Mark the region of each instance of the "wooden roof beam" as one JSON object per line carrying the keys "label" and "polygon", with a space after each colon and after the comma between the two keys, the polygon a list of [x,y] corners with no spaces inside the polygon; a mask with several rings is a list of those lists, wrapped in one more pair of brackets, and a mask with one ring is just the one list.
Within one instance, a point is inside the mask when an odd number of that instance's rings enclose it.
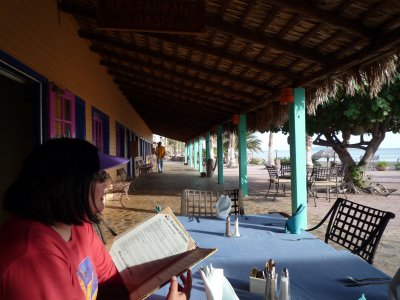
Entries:
{"label": "wooden roof beam", "polygon": [[263,33],[245,28],[235,24],[230,24],[223,22],[216,18],[212,17],[206,17],[206,26],[213,29],[224,33],[228,35],[232,35],[238,38],[248,41],[252,41],[256,43],[282,51],[292,55],[321,65],[326,66],[333,62],[329,60],[329,58],[324,56],[320,53],[312,49],[296,46],[293,44],[277,38],[267,35]]}
{"label": "wooden roof beam", "polygon": [[159,87],[168,90],[173,90],[177,93],[181,93],[190,97],[195,97],[200,103],[200,100],[205,101],[208,103],[213,103],[212,106],[219,107],[219,105],[223,105],[227,107],[232,107],[233,109],[237,109],[240,107],[237,103],[227,100],[223,100],[219,98],[214,97],[210,97],[207,93],[203,93],[202,91],[191,89],[187,87],[183,87],[173,82],[171,83],[166,83],[159,79],[152,79],[144,78],[141,76],[130,75],[129,77],[125,76],[115,78],[119,81],[126,82],[131,84],[132,82],[139,83],[151,86],[155,84]]}
{"label": "wooden roof beam", "polygon": [[[124,83],[122,80],[116,79],[115,82],[118,86],[135,86],[139,87],[144,91],[148,91],[152,92],[154,91],[163,95],[170,98],[171,96],[175,99],[178,99],[184,102],[190,101],[191,105],[195,105],[198,107],[208,107],[216,109],[221,109],[221,104],[214,104],[214,102],[209,101],[199,100],[198,98],[194,99],[192,95],[187,95],[187,91],[171,91],[156,87],[150,87],[146,84],[138,82],[129,81]],[[223,109],[230,110],[227,106]]]}
{"label": "wooden roof beam", "polygon": [[245,85],[257,89],[264,91],[269,94],[270,90],[263,84],[259,84],[254,82],[250,80],[245,79],[236,77],[224,72],[210,69],[187,61],[182,59],[161,54],[157,52],[146,49],[142,49],[130,43],[126,43],[121,41],[116,41],[102,34],[93,34],[87,31],[79,30],[78,33],[80,37],[97,42],[104,43],[109,45],[136,52],[145,55],[159,59],[173,64],[180,65],[186,68],[189,68],[196,71],[210,74],[223,80],[228,80],[236,83],[240,85]]}
{"label": "wooden roof beam", "polygon": [[[198,83],[204,86],[206,86],[234,97],[239,97],[253,101],[249,98],[253,96],[251,94],[239,91],[210,81],[193,76],[189,74],[181,74],[171,70],[161,65],[151,67],[153,71],[155,71],[166,74],[177,79],[195,84]],[[130,56],[122,54],[118,54],[113,51],[106,50],[99,47],[94,46],[90,46],[90,50],[99,54],[131,63],[141,67],[149,67],[149,65],[143,62],[137,61]],[[131,70],[126,70],[127,73]]]}
{"label": "wooden roof beam", "polygon": [[[248,65],[257,70],[265,72],[269,72],[295,81],[299,78],[299,75],[291,73],[286,70],[279,68],[260,62],[255,61],[245,57],[241,57],[240,55],[233,54],[227,51],[223,48],[218,48],[210,46],[206,46],[195,44],[187,38],[182,37],[163,34],[149,33],[145,36],[151,36],[162,41],[168,42],[192,49],[195,51],[212,55],[233,61],[244,65]],[[246,38],[247,41],[252,42],[256,42],[259,44],[264,45],[268,43],[268,41],[264,39],[253,40],[248,38]],[[219,31],[219,28],[214,28],[213,26],[213,30]],[[230,32],[229,34],[237,37],[237,34],[233,34]]]}
{"label": "wooden roof beam", "polygon": [[400,45],[400,28],[397,29],[386,34],[380,36],[373,41],[375,42],[370,44],[363,49],[352,55],[340,61],[337,61],[337,63],[328,69],[317,73],[310,76],[299,82],[299,86],[306,86],[320,80],[323,80],[332,75],[334,75],[340,72],[344,72],[349,69],[356,66],[361,66],[367,62],[372,64],[372,60],[377,60],[381,59],[385,56],[389,55],[396,50],[387,50],[393,48],[397,45],[397,49]]}
{"label": "wooden roof beam", "polygon": [[376,30],[364,26],[359,22],[355,20],[351,20],[343,17],[340,17],[336,11],[328,11],[320,9],[314,5],[311,1],[285,0],[268,0],[268,3],[284,8],[293,12],[302,14],[303,16],[307,16],[315,19],[323,23],[327,23],[342,30],[346,32],[351,32],[351,33],[369,40],[375,37],[377,34]]}
{"label": "wooden roof beam", "polygon": [[207,93],[195,88],[176,83],[176,82],[164,80],[155,77],[151,78],[143,78],[143,72],[139,72],[138,74],[132,74],[128,76],[122,73],[113,71],[109,71],[109,75],[110,74],[115,77],[115,79],[132,82],[132,81],[154,85],[154,84],[168,90],[172,90],[183,93],[189,96],[194,97],[197,99],[215,103],[217,105],[224,105],[233,109],[239,109],[241,105],[237,102],[243,103],[239,100],[235,101],[229,101],[229,98],[222,99],[217,96],[211,97]]}
{"label": "wooden roof beam", "polygon": [[[294,81],[298,80],[298,76],[285,70],[281,69],[265,64],[259,62],[255,62],[249,59],[243,58],[235,55],[213,47],[201,46],[200,45],[191,43],[184,39],[180,39],[170,36],[163,34],[165,35],[157,35],[156,37],[161,40],[167,40],[173,43],[177,43],[188,47],[196,50],[200,52],[205,52],[216,56],[220,56],[232,60],[237,61],[242,64],[246,64],[250,65],[254,68],[257,69],[261,68],[263,72],[264,71],[269,72],[280,75]],[[97,20],[97,14],[95,11],[87,10],[83,10],[70,4],[62,1],[58,8],[64,12],[72,14],[76,16],[84,17],[93,19]],[[265,40],[257,38],[257,41],[253,41],[261,44],[265,44]],[[291,46],[289,45],[284,45],[284,49],[289,51]],[[278,48],[276,42],[274,47],[283,51],[283,49]],[[148,36],[153,35],[149,33]],[[315,55],[319,55],[316,52]],[[311,54],[310,57],[314,57]],[[79,35],[84,38],[86,37]],[[276,40],[277,42],[280,40]]]}

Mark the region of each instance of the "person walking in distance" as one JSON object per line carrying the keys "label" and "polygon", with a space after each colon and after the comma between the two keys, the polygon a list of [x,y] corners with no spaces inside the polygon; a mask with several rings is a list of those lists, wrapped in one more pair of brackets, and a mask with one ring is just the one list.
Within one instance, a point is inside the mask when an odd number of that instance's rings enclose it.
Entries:
{"label": "person walking in distance", "polygon": [[158,173],[162,173],[163,165],[163,161],[165,154],[165,147],[162,146],[161,142],[158,142],[158,146],[157,146],[155,151],[157,158],[157,163]]}

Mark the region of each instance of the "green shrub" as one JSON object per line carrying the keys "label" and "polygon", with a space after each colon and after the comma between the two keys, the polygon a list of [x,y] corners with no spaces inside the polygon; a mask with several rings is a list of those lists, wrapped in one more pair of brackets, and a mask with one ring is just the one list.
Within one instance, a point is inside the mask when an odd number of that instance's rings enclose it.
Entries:
{"label": "green shrub", "polygon": [[388,167],[389,165],[389,163],[385,161],[379,161],[375,163],[375,166],[380,167]]}
{"label": "green shrub", "polygon": [[394,164],[395,169],[398,169],[396,170],[400,169],[400,162],[399,161],[395,163]]}
{"label": "green shrub", "polygon": [[263,163],[263,160],[259,158],[253,158],[253,157],[249,159],[248,163],[251,164],[259,165]]}
{"label": "green shrub", "polygon": [[281,165],[282,164],[290,164],[290,157],[282,157],[284,158],[280,158]]}
{"label": "green shrub", "polygon": [[369,184],[369,177],[366,178],[364,175],[365,170],[364,167],[354,166],[350,168],[350,171],[351,175],[354,185],[358,187],[363,188],[367,187]]}

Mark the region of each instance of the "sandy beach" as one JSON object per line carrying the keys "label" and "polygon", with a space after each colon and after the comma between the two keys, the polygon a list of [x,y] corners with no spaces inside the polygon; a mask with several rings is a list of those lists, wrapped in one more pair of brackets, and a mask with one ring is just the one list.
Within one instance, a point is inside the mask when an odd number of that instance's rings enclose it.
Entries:
{"label": "sandy beach", "polygon": [[[114,230],[121,233],[138,222],[154,214],[156,205],[164,207],[168,206],[178,215],[180,211],[181,191],[185,189],[218,190],[238,188],[239,184],[238,175],[238,168],[224,168],[224,185],[217,184],[217,172],[210,178],[200,176],[199,172],[181,162],[165,161],[163,174],[153,173],[135,178],[135,192],[127,197],[123,196],[122,200],[125,207],[122,207],[119,201],[119,195],[106,199],[106,208],[102,216]],[[387,196],[367,194],[347,194],[348,199],[372,207],[393,212],[397,216],[390,221],[382,238],[376,253],[374,266],[392,277],[400,266],[400,171],[396,170],[386,171],[368,171],[374,182],[382,183],[387,189],[394,192]],[[248,197],[244,198],[245,214],[261,214],[275,211],[291,214],[291,208],[290,187],[286,192],[286,196],[280,191],[275,201],[272,201],[272,197],[265,198],[268,186],[267,181],[269,177],[264,165],[248,165]],[[332,195],[331,202],[325,199],[324,193],[320,193],[320,198],[317,199],[317,207],[314,207],[313,199],[309,198],[308,213],[308,228],[316,224],[326,213],[334,202],[336,195]],[[322,239],[326,228],[320,228],[312,233]],[[111,235],[107,234],[107,238],[111,240]]]}

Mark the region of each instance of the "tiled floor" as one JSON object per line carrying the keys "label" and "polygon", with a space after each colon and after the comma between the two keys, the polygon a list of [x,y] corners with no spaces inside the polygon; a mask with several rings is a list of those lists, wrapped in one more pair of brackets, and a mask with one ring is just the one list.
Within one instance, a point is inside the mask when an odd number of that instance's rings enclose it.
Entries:
{"label": "tiled floor", "polygon": [[[212,178],[203,177],[196,171],[180,162],[165,161],[163,173],[153,173],[138,177],[135,182],[135,193],[122,200],[126,208],[120,206],[119,200],[108,199],[104,213],[104,218],[117,232],[121,233],[136,223],[154,214],[156,205],[168,206],[178,215],[180,210],[181,190],[186,189],[219,190],[239,187],[238,169],[232,169],[224,168],[224,185],[217,185],[217,172]],[[387,197],[378,195],[366,194],[349,194],[348,199],[373,207],[393,212],[397,215],[395,219],[391,220],[383,236],[375,257],[374,265],[392,277],[400,265],[400,171],[391,170],[382,172],[375,171],[369,172],[375,181],[383,184],[389,189],[397,189]],[[291,208],[290,187],[287,192],[285,197],[279,192],[276,201],[264,198],[267,188],[268,173],[263,165],[248,165],[248,186],[249,196],[244,199],[245,210],[247,214],[265,213],[273,211],[285,212],[291,214]],[[321,193],[321,197],[317,199],[317,208],[311,199],[308,208],[308,223],[310,227],[324,216],[333,203],[334,199],[329,203]],[[324,233],[324,229],[318,229],[314,234],[322,239]]]}

